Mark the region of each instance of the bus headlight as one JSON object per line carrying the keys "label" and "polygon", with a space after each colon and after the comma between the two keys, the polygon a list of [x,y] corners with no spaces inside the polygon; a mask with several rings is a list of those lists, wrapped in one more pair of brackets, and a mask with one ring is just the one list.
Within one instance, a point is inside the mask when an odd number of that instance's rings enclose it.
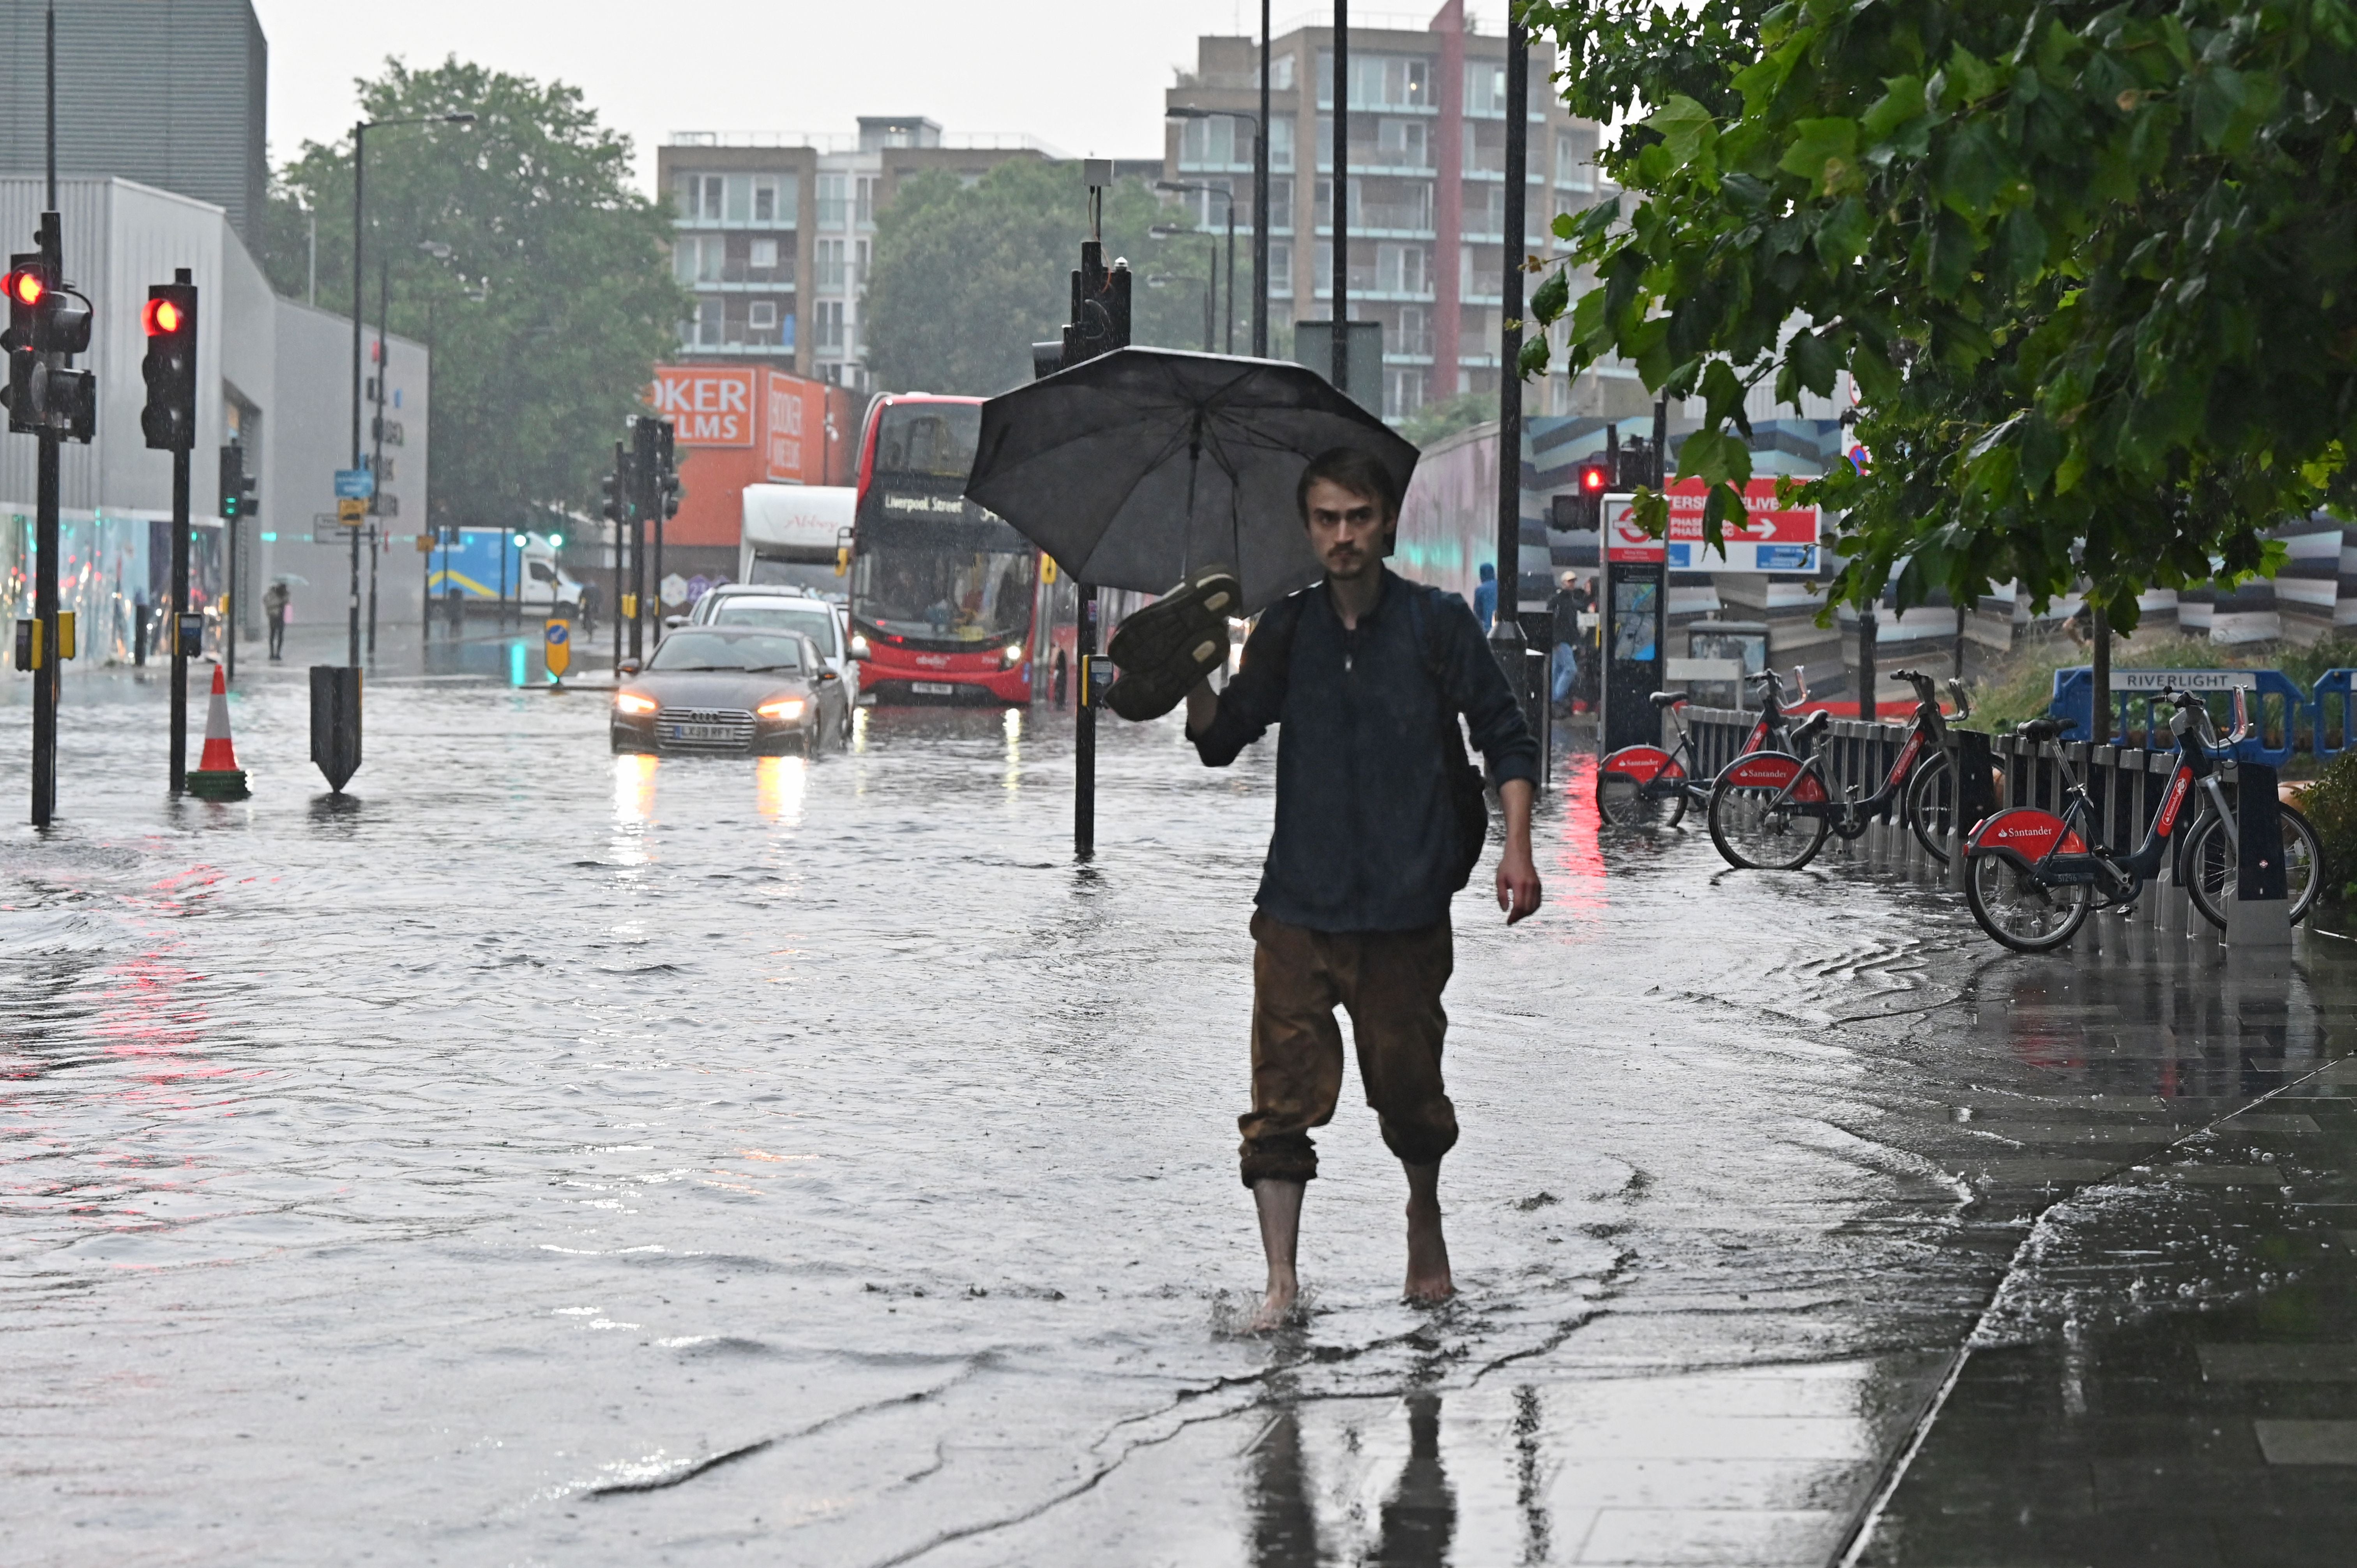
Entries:
{"label": "bus headlight", "polygon": [[1003,650],[1002,657],[1006,665],[1011,668],[1020,663],[1024,656],[1024,647],[1018,644],[1010,644]]}
{"label": "bus headlight", "polygon": [[870,657],[870,646],[864,635],[855,635],[850,641],[850,654],[855,660],[865,660]]}
{"label": "bus headlight", "polygon": [[805,709],[805,701],[801,698],[780,698],[759,705],[756,710],[757,716],[776,722],[792,722],[800,719]]}
{"label": "bus headlight", "polygon": [[630,691],[617,692],[614,701],[617,711],[622,714],[636,716],[643,716],[655,713],[659,705],[653,699]]}

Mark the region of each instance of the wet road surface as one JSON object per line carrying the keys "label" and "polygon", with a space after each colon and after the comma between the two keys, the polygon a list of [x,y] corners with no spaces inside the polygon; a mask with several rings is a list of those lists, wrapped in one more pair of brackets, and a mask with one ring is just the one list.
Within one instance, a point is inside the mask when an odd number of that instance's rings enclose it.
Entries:
{"label": "wet road surface", "polygon": [[[1402,1185],[1364,1109],[1345,1094],[1304,1219],[1308,1325],[1266,1340],[1233,1333],[1260,1267],[1232,1151],[1244,1086],[1248,907],[1269,815],[1270,748],[1220,774],[1199,768],[1173,721],[1104,736],[1097,864],[1070,862],[1068,721],[1048,710],[870,711],[852,755],[758,761],[610,757],[601,701],[447,678],[371,683],[367,765],[339,802],[311,770],[300,681],[258,673],[234,703],[251,803],[163,802],[160,688],[121,672],[69,683],[59,833],[0,836],[0,1510],[12,1563],[1394,1563],[1962,1562],[1949,1487],[1990,1493],[1988,1445],[1947,1440],[1987,1367],[2266,1305],[2293,1283],[2236,1240],[2295,1222],[2269,1209],[2231,1233],[2204,1217],[2245,1187],[2198,1176],[2173,1151],[2269,1093],[2328,1094],[2357,1020],[2342,952],[2233,980],[2182,939],[2107,932],[2103,952],[2028,961],[1988,945],[1953,897],[1856,858],[1789,877],[1727,873],[1699,830],[1635,843],[1600,836],[1576,767],[1539,826],[1549,907],[1511,933],[1473,890],[1460,897],[1448,1075],[1465,1134],[1443,1177],[1460,1300],[1436,1312],[1400,1304]],[[23,794],[20,691],[0,776],[12,815]]]}

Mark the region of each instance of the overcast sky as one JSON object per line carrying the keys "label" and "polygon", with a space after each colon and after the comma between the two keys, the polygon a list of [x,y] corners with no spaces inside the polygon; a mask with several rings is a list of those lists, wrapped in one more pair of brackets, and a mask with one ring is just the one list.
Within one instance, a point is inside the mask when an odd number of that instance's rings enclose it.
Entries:
{"label": "overcast sky", "polygon": [[[922,113],[954,134],[1028,133],[1073,156],[1160,156],[1162,93],[1178,65],[1192,65],[1198,34],[1258,31],[1258,5],[1239,0],[1162,0],[1153,5],[1038,0],[386,0],[359,7],[315,0],[253,0],[270,45],[270,140],[274,165],[291,157],[305,139],[335,140],[355,119],[352,82],[394,54],[422,67],[453,53],[488,67],[577,84],[602,119],[635,139],[643,183],[651,183],[654,145],[675,129],[853,132],[857,114]],[[1360,24],[1422,27],[1439,2],[1393,15],[1354,11]],[[1275,28],[1331,14],[1327,6],[1275,0]],[[1503,5],[1489,0],[1471,7],[1495,31]]]}

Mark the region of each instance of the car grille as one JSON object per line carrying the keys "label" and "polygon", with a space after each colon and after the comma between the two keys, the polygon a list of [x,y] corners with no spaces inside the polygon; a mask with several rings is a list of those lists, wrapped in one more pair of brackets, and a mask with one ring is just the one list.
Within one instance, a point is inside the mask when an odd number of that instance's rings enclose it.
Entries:
{"label": "car grille", "polygon": [[[751,748],[755,731],[755,717],[749,711],[728,709],[700,709],[667,706],[660,708],[655,716],[657,744],[670,750],[746,751]],[[705,737],[689,738],[673,735],[674,725],[715,726]]]}

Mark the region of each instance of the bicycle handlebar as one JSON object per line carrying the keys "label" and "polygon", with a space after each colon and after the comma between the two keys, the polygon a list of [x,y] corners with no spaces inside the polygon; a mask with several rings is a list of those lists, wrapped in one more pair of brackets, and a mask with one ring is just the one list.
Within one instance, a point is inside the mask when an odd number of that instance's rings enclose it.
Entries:
{"label": "bicycle handlebar", "polygon": [[1950,678],[1945,684],[1957,709],[1955,716],[1959,721],[1969,720],[1972,714],[1972,708],[1964,687],[1960,679]]}

